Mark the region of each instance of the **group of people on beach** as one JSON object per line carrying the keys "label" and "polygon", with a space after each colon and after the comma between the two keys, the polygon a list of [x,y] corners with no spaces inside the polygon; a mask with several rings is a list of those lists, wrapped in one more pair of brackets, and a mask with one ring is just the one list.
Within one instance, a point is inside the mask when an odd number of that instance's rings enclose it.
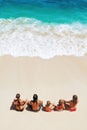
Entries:
{"label": "group of people on beach", "polygon": [[16,97],[13,102],[12,104],[12,108],[17,111],[23,111],[25,109],[30,111],[37,112],[41,110],[48,112],[50,112],[54,110],[55,111],[61,111],[65,110],[70,111],[76,111],[76,107],[78,102],[78,98],[77,95],[73,95],[71,100],[67,101],[62,99],[59,100],[57,105],[53,104],[49,101],[47,101],[45,106],[43,106],[43,101],[42,101],[38,99],[38,95],[36,94],[33,95],[33,100],[29,101],[27,100],[23,100],[20,98],[20,94],[18,93],[17,92]]}

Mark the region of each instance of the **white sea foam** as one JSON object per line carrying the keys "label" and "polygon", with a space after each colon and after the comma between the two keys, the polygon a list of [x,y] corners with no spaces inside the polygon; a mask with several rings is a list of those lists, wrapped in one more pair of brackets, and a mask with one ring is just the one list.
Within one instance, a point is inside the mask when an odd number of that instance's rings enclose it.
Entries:
{"label": "white sea foam", "polygon": [[42,58],[49,58],[53,57],[57,55],[68,55],[83,56],[86,52],[87,54],[87,25],[85,25],[78,23],[74,23],[70,25],[66,24],[59,24],[61,25],[53,24],[47,24],[41,23],[41,22],[34,19],[24,18],[19,18],[15,19],[0,19],[0,55],[12,55],[16,57],[21,56],[29,56],[33,57],[34,56],[38,56]]}

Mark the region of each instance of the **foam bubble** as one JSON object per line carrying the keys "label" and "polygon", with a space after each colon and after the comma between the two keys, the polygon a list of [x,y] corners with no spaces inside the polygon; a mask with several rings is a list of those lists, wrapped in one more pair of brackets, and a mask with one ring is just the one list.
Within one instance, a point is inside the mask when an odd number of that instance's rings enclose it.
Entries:
{"label": "foam bubble", "polygon": [[32,57],[34,56],[38,56],[42,58],[51,58],[58,55],[68,55],[83,56],[86,52],[87,54],[87,25],[85,25],[78,23],[74,23],[70,25],[66,24],[49,24],[43,23],[34,19],[24,18],[18,18],[16,19],[0,19],[0,55],[8,55],[8,54],[12,55],[16,57],[21,56],[28,56]]}

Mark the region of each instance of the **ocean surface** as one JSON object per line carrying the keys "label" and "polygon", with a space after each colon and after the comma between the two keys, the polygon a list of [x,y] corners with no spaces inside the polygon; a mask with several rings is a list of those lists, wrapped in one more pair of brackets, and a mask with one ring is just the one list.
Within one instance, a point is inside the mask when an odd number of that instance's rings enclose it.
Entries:
{"label": "ocean surface", "polygon": [[82,56],[87,53],[87,0],[0,0],[0,56],[5,55],[11,55],[15,57],[24,56],[28,56],[32,57],[34,56],[38,56],[42,58],[47,59],[60,55],[60,56],[67,55]]}

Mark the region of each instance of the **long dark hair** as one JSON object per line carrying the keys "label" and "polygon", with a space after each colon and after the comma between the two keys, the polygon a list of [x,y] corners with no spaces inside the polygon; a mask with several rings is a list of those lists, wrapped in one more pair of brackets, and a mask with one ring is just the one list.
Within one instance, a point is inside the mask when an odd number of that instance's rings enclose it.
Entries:
{"label": "long dark hair", "polygon": [[78,99],[77,95],[73,95],[73,102],[76,103],[77,103]]}
{"label": "long dark hair", "polygon": [[37,102],[38,98],[38,96],[39,95],[35,94],[33,96],[33,102]]}
{"label": "long dark hair", "polygon": [[17,92],[16,96],[19,106],[20,104],[20,99],[19,101],[20,97],[20,94],[18,93]]}

